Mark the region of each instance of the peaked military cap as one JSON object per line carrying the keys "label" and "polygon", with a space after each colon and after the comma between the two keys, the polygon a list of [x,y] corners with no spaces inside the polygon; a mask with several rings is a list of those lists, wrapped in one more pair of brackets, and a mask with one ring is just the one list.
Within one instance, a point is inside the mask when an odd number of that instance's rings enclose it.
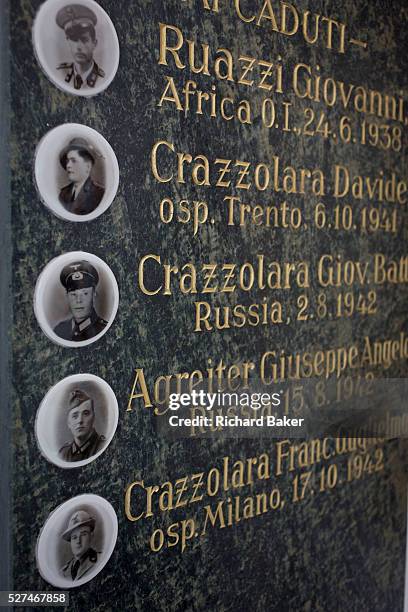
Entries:
{"label": "peaked military cap", "polygon": [[89,287],[96,287],[99,281],[99,276],[97,270],[87,261],[84,260],[71,263],[64,267],[60,275],[60,281],[66,290],[67,292]]}
{"label": "peaked military cap", "polygon": [[94,162],[96,157],[102,157],[96,150],[85,138],[78,137],[73,139],[72,139],[66,147],[64,147],[60,154],[60,162],[63,168],[66,169],[67,160],[67,156],[69,152],[74,150],[79,151],[84,150],[90,155]]}
{"label": "peaked military cap", "polygon": [[71,517],[69,521],[67,529],[63,532],[62,537],[65,540],[69,542],[72,532],[79,527],[84,526],[90,526],[92,532],[95,527],[95,519],[89,515],[87,511],[81,510],[77,510]]}
{"label": "peaked military cap", "polygon": [[95,13],[87,7],[79,4],[71,4],[64,7],[58,11],[56,18],[57,25],[64,30],[67,35],[75,35],[79,36],[89,30],[94,31],[97,20]]}
{"label": "peaked military cap", "polygon": [[91,402],[93,401],[91,397],[86,393],[83,391],[79,389],[75,389],[70,393],[68,403],[68,410],[70,411],[75,408],[76,408],[81,405],[85,402],[90,400]]}

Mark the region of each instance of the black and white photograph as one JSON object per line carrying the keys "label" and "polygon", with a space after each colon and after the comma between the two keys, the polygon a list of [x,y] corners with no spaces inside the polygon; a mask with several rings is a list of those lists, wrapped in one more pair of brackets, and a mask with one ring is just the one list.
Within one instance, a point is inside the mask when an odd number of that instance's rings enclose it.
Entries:
{"label": "black and white photograph", "polygon": [[120,52],[118,39],[115,28],[110,18],[100,5],[92,0],[82,0],[78,3],[71,3],[64,0],[46,0],[39,9],[33,27],[33,43],[36,56],[41,67],[52,83],[64,91],[76,95],[88,97],[96,95],[106,89],[114,78],[118,68]]}
{"label": "black and white photograph", "polygon": [[109,560],[116,545],[118,527],[116,514],[110,503],[100,496],[89,494],[84,494],[71,499],[61,505],[50,514],[43,527],[37,541],[36,554],[37,567],[41,575],[47,582],[56,587],[66,589],[78,587],[93,579],[102,570]]}
{"label": "black and white photograph", "polygon": [[41,200],[50,211],[60,218],[73,222],[85,222],[98,218],[110,207],[116,195],[119,183],[119,168],[116,156],[110,145],[101,134],[89,127],[78,124],[64,124],[53,129],[44,136],[37,147],[35,158],[35,177],[38,192]]}
{"label": "black and white photograph", "polygon": [[44,333],[55,343],[67,347],[79,347],[89,345],[96,341],[106,333],[115,319],[119,302],[119,291],[115,277],[106,263],[93,254],[78,251],[61,255],[49,262],[40,275],[37,281],[34,294],[34,309],[37,320]]}
{"label": "black and white photograph", "polygon": [[93,462],[105,451],[112,440],[116,430],[118,421],[118,404],[114,393],[110,386],[102,379],[91,374],[75,374],[60,381],[49,390],[41,403],[37,413],[35,428],[37,442],[43,456],[52,463],[64,469],[78,468]]}

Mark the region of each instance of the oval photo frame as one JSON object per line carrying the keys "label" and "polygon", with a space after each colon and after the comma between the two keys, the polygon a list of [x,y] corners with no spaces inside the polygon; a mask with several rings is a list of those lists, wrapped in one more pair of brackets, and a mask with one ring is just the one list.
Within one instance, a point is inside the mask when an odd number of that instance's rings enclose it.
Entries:
{"label": "oval photo frame", "polygon": [[[119,66],[120,56],[119,40],[114,26],[109,16],[100,5],[93,0],[80,0],[75,5],[66,0],[46,0],[37,11],[32,31],[34,53],[41,68],[50,81],[61,90],[72,95],[91,97],[99,94],[107,89],[115,77]],[[81,48],[76,47],[75,41],[81,38],[81,26],[84,34],[89,33],[89,41],[85,41]],[[84,68],[83,73],[77,73],[73,66],[82,64]],[[72,24],[74,24],[73,42],[68,36],[72,30]],[[81,85],[76,79],[81,76]],[[86,66],[91,66],[87,71]]]}
{"label": "oval photo frame", "polygon": [[[107,264],[95,255],[80,251],[74,251],[59,256],[53,259],[47,264],[38,277],[34,292],[34,313],[43,332],[55,344],[66,347],[75,348],[87,346],[97,341],[109,330],[116,316],[119,304],[119,290],[115,276]],[[85,320],[76,327],[68,298],[68,293],[62,284],[60,277],[62,270],[69,266],[77,269],[80,262],[97,271],[99,279],[94,292],[94,304],[92,315]],[[75,328],[79,331],[78,340],[71,339],[76,336]],[[83,336],[90,336],[82,340]],[[95,315],[97,319],[94,325]],[[63,328],[64,332],[59,330]]]}
{"label": "oval photo frame", "polygon": [[[116,545],[118,530],[118,522],[116,513],[111,504],[105,499],[99,496],[91,494],[85,494],[73,498],[61,504],[50,514],[43,526],[37,539],[36,552],[36,559],[37,567],[43,579],[55,587],[63,589],[69,589],[79,587],[95,578],[107,564],[113,552]],[[88,555],[75,577],[71,571],[75,554],[69,532],[86,525],[91,525],[90,532],[88,537],[89,541]]]}
{"label": "oval photo frame", "polygon": [[[69,123],[53,128],[41,140],[36,148],[34,167],[35,182],[41,201],[52,213],[63,220],[77,223],[91,221],[97,218],[107,211],[113,202],[118,191],[120,171],[115,153],[108,141],[97,131],[87,126],[80,124]],[[76,201],[72,202],[71,193],[75,186],[72,178],[63,165],[70,151],[70,146],[80,162],[88,164],[89,172],[88,177],[76,197]],[[80,159],[81,155],[91,156],[94,162]],[[83,148],[81,153],[81,144]]]}
{"label": "oval photo frame", "polygon": [[[114,436],[117,428],[119,412],[117,399],[110,385],[102,379],[92,374],[76,374],[63,379],[53,386],[45,395],[37,411],[35,426],[35,433],[38,445],[42,455],[50,462],[63,469],[73,469],[82,467],[94,461],[106,451]],[[94,417],[92,426],[95,433],[87,448],[82,447],[85,454],[95,450],[95,452],[86,459],[75,459],[75,452],[77,447],[73,443],[74,435],[67,424],[67,414],[70,410],[69,405],[70,394],[74,393],[79,390],[89,396],[92,400]],[[67,460],[63,457],[69,453],[71,459]],[[74,447],[71,453],[71,443]],[[78,452],[79,458],[82,453]]]}

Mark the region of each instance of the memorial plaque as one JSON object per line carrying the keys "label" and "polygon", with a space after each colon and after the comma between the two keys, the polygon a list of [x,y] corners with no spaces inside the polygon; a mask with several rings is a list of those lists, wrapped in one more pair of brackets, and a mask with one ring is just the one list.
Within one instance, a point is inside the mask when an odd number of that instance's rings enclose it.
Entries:
{"label": "memorial plaque", "polygon": [[68,610],[367,611],[403,611],[407,513],[406,495],[408,254],[407,249],[408,8],[398,1],[278,2],[274,0],[78,0],[14,0],[2,6],[2,175],[4,187],[2,207],[2,419],[3,590],[31,593],[69,592]]}

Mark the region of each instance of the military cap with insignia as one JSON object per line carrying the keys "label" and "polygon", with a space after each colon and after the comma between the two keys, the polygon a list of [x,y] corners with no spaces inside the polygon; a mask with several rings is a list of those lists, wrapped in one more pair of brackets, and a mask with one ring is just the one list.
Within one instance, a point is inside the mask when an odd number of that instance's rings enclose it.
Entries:
{"label": "military cap with insignia", "polygon": [[62,537],[65,540],[69,542],[71,537],[72,532],[79,527],[84,526],[90,526],[92,532],[94,531],[95,525],[95,519],[89,515],[89,513],[83,510],[78,510],[71,516],[68,525],[67,529],[63,532]]}
{"label": "military cap with insignia", "polygon": [[91,401],[93,404],[93,399],[86,393],[80,389],[75,389],[70,393],[68,401],[68,412],[75,408],[81,405],[87,401]]}
{"label": "military cap with insignia", "polygon": [[97,23],[97,18],[95,14],[92,10],[85,6],[77,4],[71,4],[64,7],[58,11],[56,18],[57,25],[64,30],[68,38],[75,38],[80,36],[90,30],[95,36],[95,27]]}
{"label": "military cap with insignia", "polygon": [[89,287],[96,287],[99,281],[99,275],[95,267],[88,262],[84,260],[69,264],[62,269],[60,276],[60,281],[66,290],[67,292]]}

